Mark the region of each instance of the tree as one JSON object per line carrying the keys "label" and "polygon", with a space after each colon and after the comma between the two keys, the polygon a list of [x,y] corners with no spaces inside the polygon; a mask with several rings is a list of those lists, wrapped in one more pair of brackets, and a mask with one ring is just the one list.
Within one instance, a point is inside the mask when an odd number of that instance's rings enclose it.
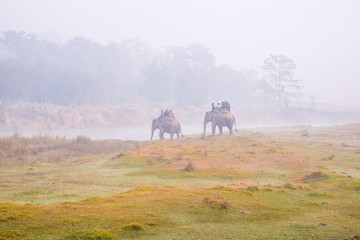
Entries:
{"label": "tree", "polygon": [[293,61],[289,58],[283,55],[271,55],[267,58],[266,58],[262,67],[264,72],[264,93],[267,95],[272,97],[280,108],[282,105],[287,106],[289,100],[295,97],[297,92],[301,89],[300,81],[294,77],[294,71],[296,66]]}
{"label": "tree", "polygon": [[186,47],[176,46],[170,46],[165,49],[165,53],[162,58],[154,59],[156,61],[148,67],[144,72],[145,76],[145,81],[141,93],[148,101],[158,104],[161,103],[171,107],[180,106],[202,106],[207,100],[208,90],[207,82],[210,74],[216,66],[215,67],[214,61],[215,57],[210,53],[209,49],[200,44],[191,44]]}
{"label": "tree", "polygon": [[171,73],[169,69],[166,65],[159,63],[160,64],[153,63],[147,67],[144,73],[146,77],[144,84],[141,90],[141,95],[147,99],[149,103],[159,105],[165,108],[169,107],[169,103],[171,99],[171,94],[170,96],[171,88]]}

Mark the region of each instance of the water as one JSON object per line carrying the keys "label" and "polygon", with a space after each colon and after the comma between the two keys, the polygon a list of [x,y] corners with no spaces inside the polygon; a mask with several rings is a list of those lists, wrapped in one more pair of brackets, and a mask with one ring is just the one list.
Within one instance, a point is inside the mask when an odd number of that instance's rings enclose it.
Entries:
{"label": "water", "polygon": [[[0,137],[5,137],[14,135],[16,133],[21,136],[26,137],[30,137],[42,135],[43,136],[64,137],[68,139],[73,139],[79,136],[85,136],[93,140],[101,140],[112,139],[127,140],[146,141],[150,140],[151,134],[151,125],[147,126],[135,126],[112,128],[94,128],[72,129],[52,129],[30,130],[0,130]],[[203,131],[203,127],[202,123],[197,125],[182,125],[182,131],[185,136],[196,134],[201,134]],[[241,125],[237,127],[238,130],[245,129],[249,130],[254,128],[294,126],[294,125],[248,125]],[[155,140],[159,139],[159,130],[155,130],[153,139]],[[207,135],[211,134],[211,123],[207,123]],[[223,133],[228,135],[228,129],[224,127]],[[314,125],[314,124],[310,126],[331,126],[324,124]],[[165,138],[169,138],[169,134],[165,133]],[[218,135],[218,128],[216,132]]]}
{"label": "water", "polygon": [[[30,137],[42,135],[43,136],[64,137],[68,139],[73,139],[79,136],[85,136],[93,140],[119,139],[120,140],[130,140],[145,141],[150,140],[151,134],[151,126],[138,126],[136,127],[130,127],[108,128],[95,128],[73,129],[50,129],[28,130],[6,130],[0,131],[0,137],[5,137],[14,135],[16,133],[21,136],[26,137]],[[184,135],[198,134],[202,133],[203,129],[203,125],[186,125],[182,127],[182,131]],[[153,140],[159,139],[159,130],[155,130]],[[171,136],[165,132],[165,138],[169,138]]]}

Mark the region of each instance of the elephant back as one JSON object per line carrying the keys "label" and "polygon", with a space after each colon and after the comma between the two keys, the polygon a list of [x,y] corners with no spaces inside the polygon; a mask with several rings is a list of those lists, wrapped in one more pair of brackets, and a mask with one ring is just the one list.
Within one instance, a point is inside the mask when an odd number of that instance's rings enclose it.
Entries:
{"label": "elephant back", "polygon": [[232,112],[229,110],[225,110],[227,111],[221,111],[217,112],[219,115],[224,116],[233,116]]}
{"label": "elephant back", "polygon": [[220,118],[225,120],[228,121],[235,121],[235,117],[232,113],[231,111],[226,111],[228,112],[220,112],[218,113]]}

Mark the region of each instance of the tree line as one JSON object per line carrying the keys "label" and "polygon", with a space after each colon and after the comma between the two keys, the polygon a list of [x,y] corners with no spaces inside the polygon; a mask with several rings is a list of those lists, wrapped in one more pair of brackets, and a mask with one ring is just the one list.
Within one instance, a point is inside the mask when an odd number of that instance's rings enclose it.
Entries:
{"label": "tree line", "polygon": [[60,45],[41,39],[35,35],[22,32],[7,31],[0,34],[0,101],[14,101],[18,100],[59,105],[102,105],[106,104],[119,105],[135,104],[178,107],[186,107],[190,106],[201,107],[218,100],[227,100],[231,103],[241,104],[258,103],[265,103],[280,107],[284,107],[300,93],[301,87],[300,81],[295,78],[295,64],[291,59],[283,55],[271,55],[264,60],[261,74],[253,69],[235,70],[228,65],[215,65],[215,57],[208,48],[201,44],[191,44],[187,46],[169,46],[162,49],[155,49],[141,41],[134,39],[129,39],[119,43],[111,43],[105,46],[91,40],[80,37],[76,37]]}

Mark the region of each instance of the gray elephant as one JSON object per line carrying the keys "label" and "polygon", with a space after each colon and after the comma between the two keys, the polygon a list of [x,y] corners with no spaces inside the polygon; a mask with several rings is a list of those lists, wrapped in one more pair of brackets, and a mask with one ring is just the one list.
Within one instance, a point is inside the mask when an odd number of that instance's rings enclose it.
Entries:
{"label": "gray elephant", "polygon": [[179,123],[176,119],[163,119],[155,118],[157,119],[153,119],[152,123],[151,136],[151,141],[153,138],[154,130],[159,129],[159,135],[160,139],[164,139],[164,134],[165,132],[170,134],[170,138],[173,139],[174,134],[176,133],[178,138],[180,137],[180,133],[182,134],[181,127]]}
{"label": "gray elephant", "polygon": [[212,125],[212,135],[215,135],[215,130],[217,125],[218,126],[220,133],[221,135],[222,133],[222,128],[226,126],[229,130],[229,134],[232,135],[233,133],[233,124],[236,132],[236,123],[234,115],[229,111],[225,112],[209,111],[205,113],[204,122],[204,135],[205,137],[206,127],[207,123],[211,121]]}

